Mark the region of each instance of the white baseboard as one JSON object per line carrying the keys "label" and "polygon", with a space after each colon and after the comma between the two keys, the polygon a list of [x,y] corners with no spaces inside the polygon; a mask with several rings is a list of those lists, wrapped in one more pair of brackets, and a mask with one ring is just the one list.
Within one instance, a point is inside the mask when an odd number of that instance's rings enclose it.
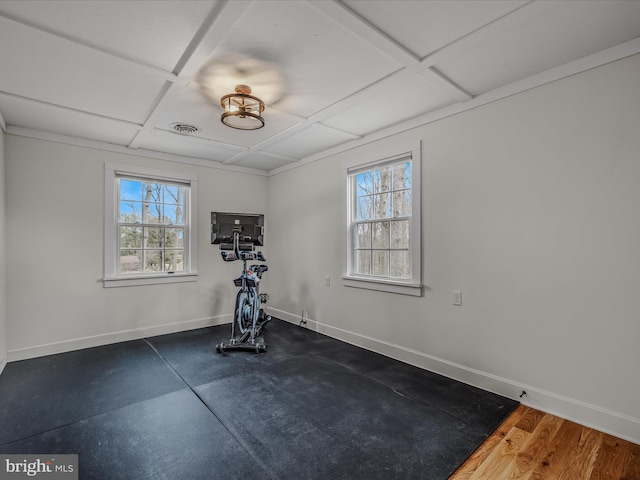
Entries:
{"label": "white baseboard", "polygon": [[1,357],[0,358],[0,373],[1,375],[7,363],[7,355],[5,354]]}
{"label": "white baseboard", "polygon": [[10,362],[93,347],[126,341],[189,330],[228,323],[233,319],[231,313],[213,317],[208,317],[180,322],[127,330],[80,338],[7,351],[6,361]]}
{"label": "white baseboard", "polygon": [[[640,419],[632,417],[594,405],[500,377],[421,352],[374,338],[321,323],[305,317],[306,323],[304,327],[340,340],[442,375],[485,390],[519,401],[525,405],[629,441],[640,444]],[[301,317],[297,315],[268,306],[268,313],[275,317],[300,326]],[[520,397],[523,391],[527,393]]]}

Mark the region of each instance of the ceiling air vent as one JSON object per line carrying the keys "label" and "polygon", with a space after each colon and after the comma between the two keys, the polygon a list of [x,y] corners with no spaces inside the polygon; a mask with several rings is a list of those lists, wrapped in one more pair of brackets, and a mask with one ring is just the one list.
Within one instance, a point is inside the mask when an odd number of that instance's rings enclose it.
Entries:
{"label": "ceiling air vent", "polygon": [[171,128],[176,132],[180,134],[187,135],[191,135],[196,133],[200,131],[199,127],[190,124],[182,123],[175,123],[171,124]]}

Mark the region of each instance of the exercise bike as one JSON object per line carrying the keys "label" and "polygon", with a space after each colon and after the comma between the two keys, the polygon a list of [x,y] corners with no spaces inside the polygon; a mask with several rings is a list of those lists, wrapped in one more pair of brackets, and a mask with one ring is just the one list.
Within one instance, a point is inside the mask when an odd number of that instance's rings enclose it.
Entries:
{"label": "exercise bike", "polygon": [[253,251],[253,243],[240,242],[240,236],[242,232],[242,227],[233,228],[233,244],[220,244],[222,260],[229,262],[239,260],[243,262],[242,275],[234,280],[234,284],[240,288],[236,296],[231,338],[228,343],[219,343],[216,347],[216,352],[221,353],[230,350],[237,350],[252,351],[256,353],[266,352],[267,347],[260,335],[266,323],[270,322],[272,317],[266,314],[260,306],[267,301],[267,295],[259,293],[259,284],[263,274],[268,270],[267,265],[254,264],[247,267],[247,261],[267,261],[262,253]]}

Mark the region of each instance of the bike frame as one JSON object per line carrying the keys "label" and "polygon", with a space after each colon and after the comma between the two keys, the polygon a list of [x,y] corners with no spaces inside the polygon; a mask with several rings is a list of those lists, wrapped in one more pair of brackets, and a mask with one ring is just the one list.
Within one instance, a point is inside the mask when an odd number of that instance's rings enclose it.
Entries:
{"label": "bike frame", "polygon": [[[234,231],[233,252],[222,250],[221,255],[225,261],[231,261],[242,260],[243,264],[242,275],[233,282],[240,288],[236,296],[234,316],[232,323],[232,335],[228,344],[222,342],[216,346],[216,352],[221,353],[227,350],[247,350],[259,353],[266,351],[266,346],[260,337],[264,325],[271,320],[270,316],[265,314],[260,306],[263,301],[259,292],[259,284],[262,274],[268,270],[267,265],[253,265],[246,267],[249,260],[265,261],[264,256],[259,252],[240,250],[239,245],[239,231]],[[237,327],[239,335],[235,332]]]}

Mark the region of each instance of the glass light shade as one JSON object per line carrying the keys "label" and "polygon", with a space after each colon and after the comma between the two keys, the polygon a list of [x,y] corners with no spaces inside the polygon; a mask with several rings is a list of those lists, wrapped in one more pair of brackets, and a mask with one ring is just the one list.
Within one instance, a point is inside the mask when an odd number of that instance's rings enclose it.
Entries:
{"label": "glass light shade", "polygon": [[264,104],[260,98],[250,95],[251,89],[245,85],[238,85],[235,89],[236,94],[230,94],[226,95],[221,98],[221,105],[224,110],[220,120],[226,125],[233,128],[245,130],[253,130],[261,128],[265,125],[264,120],[261,115],[264,110]]}

